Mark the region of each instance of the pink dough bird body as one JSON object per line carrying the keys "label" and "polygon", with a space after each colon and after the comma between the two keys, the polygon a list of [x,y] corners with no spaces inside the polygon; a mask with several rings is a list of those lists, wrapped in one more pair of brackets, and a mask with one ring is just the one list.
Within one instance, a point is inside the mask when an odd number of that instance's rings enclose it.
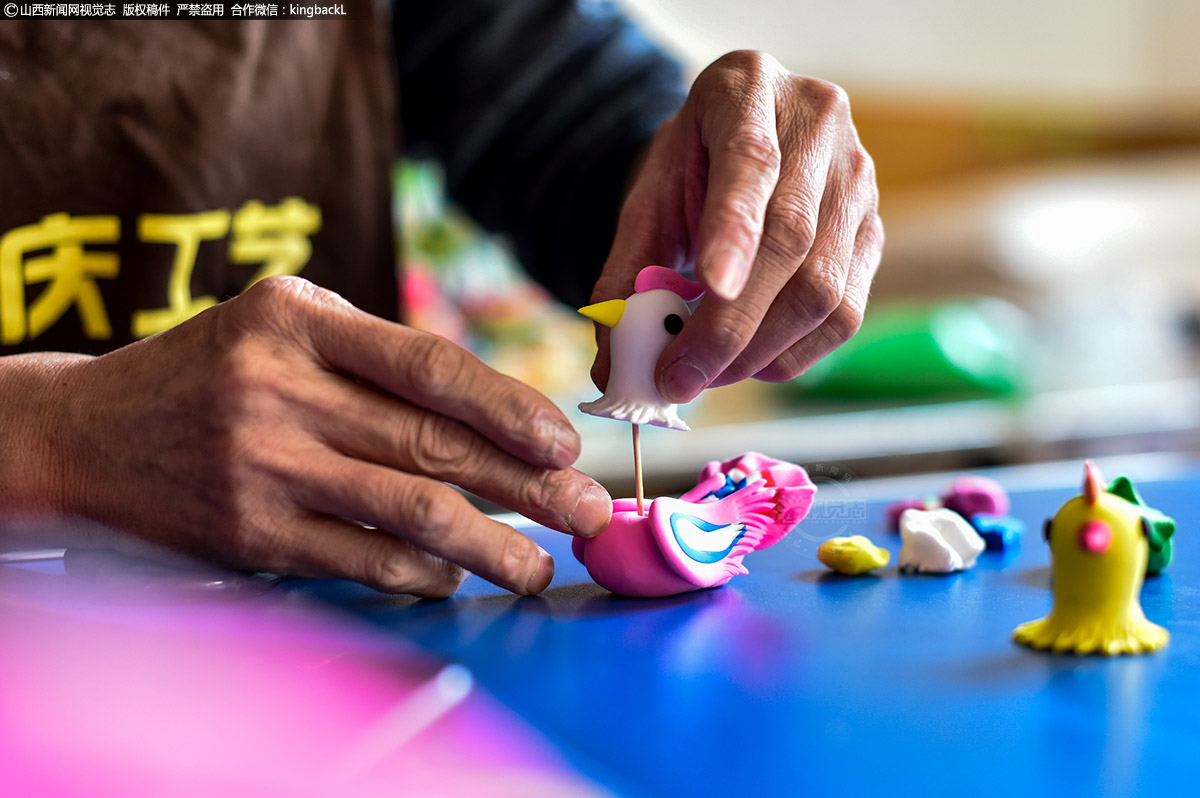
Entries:
{"label": "pink dough bird body", "polygon": [[646,515],[638,515],[635,499],[616,499],[611,523],[597,537],[573,541],[573,552],[598,584],[618,594],[639,597],[665,596],[723,585],[733,577],[748,572],[742,561],[746,554],[776,544],[809,513],[817,489],[802,467],[751,453],[728,461],[710,463],[701,474],[697,487],[677,499],[664,496],[653,501]]}

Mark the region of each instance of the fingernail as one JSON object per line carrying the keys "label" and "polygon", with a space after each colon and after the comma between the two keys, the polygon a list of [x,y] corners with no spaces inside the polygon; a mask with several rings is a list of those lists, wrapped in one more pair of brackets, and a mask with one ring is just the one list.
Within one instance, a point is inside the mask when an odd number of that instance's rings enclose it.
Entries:
{"label": "fingernail", "polygon": [[666,400],[676,404],[689,402],[697,396],[707,385],[709,381],[708,377],[695,366],[686,360],[681,359],[675,361],[668,366],[661,379],[660,391]]}
{"label": "fingernail", "polygon": [[743,253],[730,245],[720,249],[710,258],[706,272],[711,290],[720,297],[727,300],[736,299],[745,287],[749,272],[749,264]]}
{"label": "fingernail", "polygon": [[545,454],[547,462],[553,468],[565,468],[573,464],[580,454],[580,439],[578,433],[568,425],[555,421],[543,422],[542,428],[543,434],[550,438],[551,442]]}
{"label": "fingernail", "polygon": [[581,492],[578,502],[568,518],[568,523],[571,529],[580,536],[589,537],[595,536],[607,526],[612,516],[612,500],[606,489],[592,480]]}
{"label": "fingernail", "polygon": [[526,586],[525,591],[526,595],[533,595],[541,592],[547,588],[553,579],[555,568],[553,559],[550,554],[539,546],[539,560],[537,568]]}

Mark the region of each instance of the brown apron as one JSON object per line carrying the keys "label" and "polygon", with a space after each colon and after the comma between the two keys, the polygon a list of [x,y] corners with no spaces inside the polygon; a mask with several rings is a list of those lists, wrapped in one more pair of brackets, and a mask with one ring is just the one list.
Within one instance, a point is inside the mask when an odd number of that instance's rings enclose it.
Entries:
{"label": "brown apron", "polygon": [[48,350],[102,353],[168,328],[272,274],[300,274],[378,315],[396,319],[398,308],[389,180],[395,156],[395,100],[388,26],[373,2],[352,18],[304,22],[146,21],[9,21],[0,26],[0,354]]}

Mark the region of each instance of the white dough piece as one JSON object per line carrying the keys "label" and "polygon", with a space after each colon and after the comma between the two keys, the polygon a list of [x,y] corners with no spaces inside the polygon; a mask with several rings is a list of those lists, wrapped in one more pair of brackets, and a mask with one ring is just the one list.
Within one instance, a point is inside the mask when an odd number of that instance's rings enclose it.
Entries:
{"label": "white dough piece", "polygon": [[685,321],[691,316],[687,305],[679,295],[667,289],[654,289],[634,294],[628,298],[621,318],[610,334],[610,371],[608,384],[604,395],[595,401],[580,403],[579,410],[592,415],[628,421],[635,424],[648,424],[686,431],[690,428],[677,414],[677,407],[659,394],[653,377],[659,356],[674,337],[664,326],[665,317],[673,314]]}
{"label": "white dough piece", "polygon": [[901,570],[941,573],[947,573],[973,568],[979,555],[985,548],[985,542],[962,516],[949,509],[942,508],[933,510],[908,509],[900,515],[900,530],[902,545],[899,555],[899,566]]}

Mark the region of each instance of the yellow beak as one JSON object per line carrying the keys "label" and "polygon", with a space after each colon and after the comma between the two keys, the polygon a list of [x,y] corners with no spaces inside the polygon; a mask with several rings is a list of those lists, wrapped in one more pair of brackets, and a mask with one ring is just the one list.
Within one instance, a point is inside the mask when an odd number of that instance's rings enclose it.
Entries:
{"label": "yellow beak", "polygon": [[580,308],[578,312],[588,318],[610,327],[615,327],[619,322],[624,312],[626,305],[626,299],[614,299],[593,304]]}

